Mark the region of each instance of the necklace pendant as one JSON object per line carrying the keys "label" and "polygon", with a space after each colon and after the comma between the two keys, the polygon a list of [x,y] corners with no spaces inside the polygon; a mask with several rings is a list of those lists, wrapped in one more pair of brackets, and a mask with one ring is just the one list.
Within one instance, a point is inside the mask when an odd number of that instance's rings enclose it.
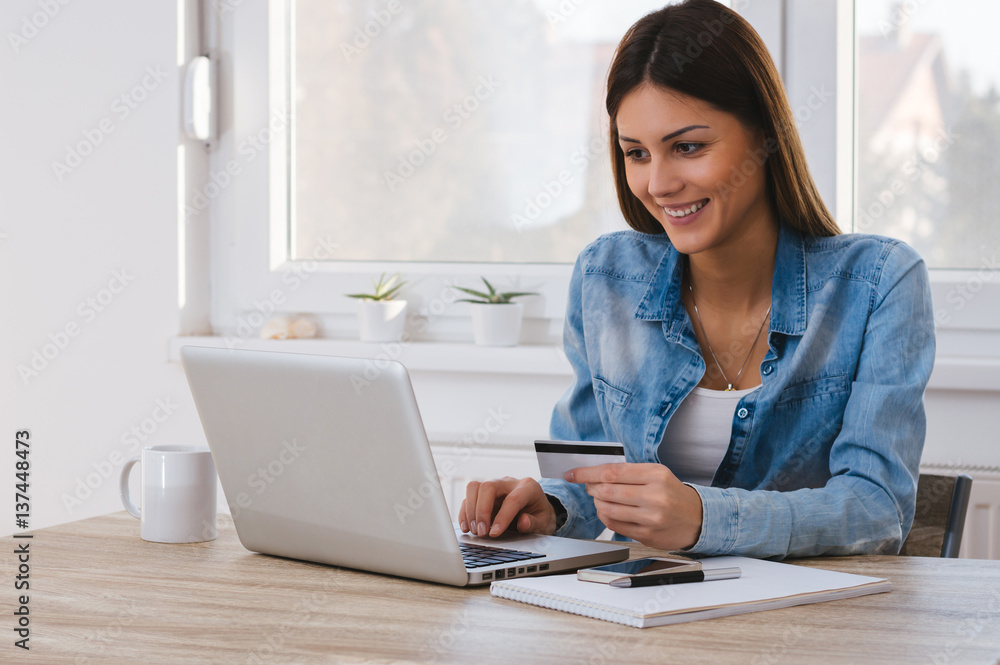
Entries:
{"label": "necklace pendant", "polygon": [[733,391],[733,384],[729,383],[727,389],[726,387],[725,391]]}

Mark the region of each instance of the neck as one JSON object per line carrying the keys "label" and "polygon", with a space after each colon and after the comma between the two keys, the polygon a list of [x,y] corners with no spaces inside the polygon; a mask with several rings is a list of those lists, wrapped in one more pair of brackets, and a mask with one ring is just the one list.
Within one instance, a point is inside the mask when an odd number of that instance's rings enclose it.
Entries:
{"label": "neck", "polygon": [[699,307],[725,310],[734,314],[753,313],[770,303],[774,265],[777,250],[778,226],[776,222],[766,221],[726,244],[688,257],[689,274],[688,279],[697,296]]}

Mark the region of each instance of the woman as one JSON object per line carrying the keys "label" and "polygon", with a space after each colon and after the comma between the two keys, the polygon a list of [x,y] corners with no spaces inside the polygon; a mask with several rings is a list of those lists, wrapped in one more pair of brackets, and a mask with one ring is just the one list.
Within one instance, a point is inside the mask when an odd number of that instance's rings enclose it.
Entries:
{"label": "woman", "polygon": [[573,270],[563,344],[577,378],[554,409],[550,434],[555,439],[623,442],[628,463],[573,469],[564,480],[503,479],[469,484],[459,517],[463,531],[496,536],[508,529],[594,539],[607,525],[619,540],[632,539],[654,547],[710,555],[734,554],[768,557],[897,552],[912,522],[919,461],[925,434],[923,395],[934,357],[933,320],[927,272],[921,258],[902,242],[872,235],[841,235],[812,181],[778,73],[758,35],[740,16],[712,0],[690,0],[643,17],[624,36],[609,72],[607,100],[613,165],[620,206],[632,230],[604,235],[582,251]]}

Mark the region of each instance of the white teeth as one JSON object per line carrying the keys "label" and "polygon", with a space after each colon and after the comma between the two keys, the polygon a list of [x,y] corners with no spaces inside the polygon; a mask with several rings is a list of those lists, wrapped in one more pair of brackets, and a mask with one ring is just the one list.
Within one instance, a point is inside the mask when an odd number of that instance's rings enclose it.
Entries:
{"label": "white teeth", "polygon": [[707,203],[707,200],[692,205],[688,208],[677,211],[664,207],[665,212],[669,215],[675,218],[681,218],[698,211]]}

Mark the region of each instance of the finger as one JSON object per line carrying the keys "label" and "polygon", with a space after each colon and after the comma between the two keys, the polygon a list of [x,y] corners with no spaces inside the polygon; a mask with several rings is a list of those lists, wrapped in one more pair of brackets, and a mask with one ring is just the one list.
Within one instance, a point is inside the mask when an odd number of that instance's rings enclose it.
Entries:
{"label": "finger", "polygon": [[462,532],[468,532],[468,521],[466,517],[466,500],[463,498],[458,515],[458,521]]}
{"label": "finger", "polygon": [[647,485],[633,485],[618,483],[586,483],[585,488],[586,492],[595,498],[606,502],[637,507],[644,504],[644,493],[648,492]]}
{"label": "finger", "polygon": [[467,484],[466,497],[463,503],[463,508],[465,511],[465,522],[461,522],[462,529],[466,532],[466,526],[474,534],[476,533],[475,512],[478,500],[479,487],[481,483],[478,481],[471,481]]}
{"label": "finger", "polygon": [[594,504],[599,517],[603,519],[606,518],[621,523],[626,523],[635,526],[649,526],[649,516],[643,509],[639,507],[610,502],[595,497]]}
{"label": "finger", "polygon": [[534,533],[551,535],[554,531],[554,524],[552,520],[547,520],[545,516],[533,513],[523,512],[516,518],[516,527],[518,532],[523,533]]}
{"label": "finger", "polygon": [[627,507],[616,506],[599,500],[595,500],[595,508],[598,519],[608,528],[617,533],[635,540],[640,540],[640,537],[645,538],[648,534],[647,526],[638,521],[633,521],[636,517],[627,511],[636,509]]}
{"label": "finger", "polygon": [[529,513],[521,513],[517,519],[517,530],[522,533],[531,533],[539,531],[537,519],[532,517]]}
{"label": "finger", "polygon": [[571,469],[564,474],[564,479],[577,483],[598,483],[645,484],[653,480],[663,473],[667,469],[663,465],[652,463],[611,463]]}
{"label": "finger", "polygon": [[567,471],[563,478],[570,482],[581,483],[610,482],[620,482],[617,478],[628,471],[618,469],[618,467],[628,467],[629,463],[613,463],[609,464],[602,464],[593,466],[579,467]]}
{"label": "finger", "polygon": [[640,525],[628,522],[615,520],[604,516],[601,521],[607,528],[620,535],[641,542],[647,538],[647,531]]}
{"label": "finger", "polygon": [[523,488],[515,487],[505,498],[500,508],[495,517],[489,532],[490,536],[497,536],[505,532],[518,515],[528,503],[527,493],[521,490]]}
{"label": "finger", "polygon": [[480,484],[475,510],[476,530],[472,533],[479,536],[485,536],[489,530],[492,523],[493,512],[496,498],[498,498],[497,481],[487,481]]}

